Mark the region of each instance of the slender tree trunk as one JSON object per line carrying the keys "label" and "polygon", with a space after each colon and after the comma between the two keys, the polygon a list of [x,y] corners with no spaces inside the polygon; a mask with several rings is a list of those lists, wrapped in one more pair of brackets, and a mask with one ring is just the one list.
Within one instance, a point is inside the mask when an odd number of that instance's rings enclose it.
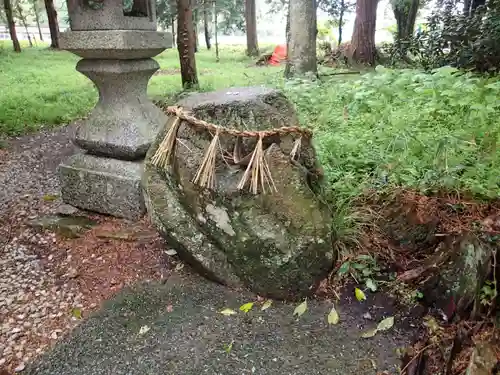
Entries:
{"label": "slender tree trunk", "polygon": [[43,41],[43,35],[41,29],[39,15],[39,11],[36,0],[34,0],[32,4],[33,4],[33,10],[37,27],[39,34],[40,41]]}
{"label": "slender tree trunk", "polygon": [[[198,12],[198,0],[191,0],[194,2],[193,19],[194,42],[194,50],[196,54],[198,51],[198,35],[199,37],[198,30],[198,25],[199,21]],[[193,9],[193,5],[192,3],[192,7]]]}
{"label": "slender tree trunk", "polygon": [[376,54],[375,41],[376,21],[378,0],[357,0],[356,7],[356,15],[350,51],[352,60],[357,63],[375,66]]}
{"label": "slender tree trunk", "polygon": [[257,35],[256,7],[255,0],[245,0],[245,18],[246,28],[247,50],[247,56],[258,56],[259,54]]}
{"label": "slender tree trunk", "polygon": [[51,43],[50,47],[52,48],[59,49],[59,29],[57,17],[57,13],[54,6],[54,0],[44,0],[49,26],[51,38]]}
{"label": "slender tree trunk", "polygon": [[177,28],[178,40],[177,44],[180,60],[182,84],[185,89],[193,88],[198,86],[198,80],[196,68],[196,64],[194,46],[195,47],[193,21],[193,13],[191,7],[190,0],[177,0],[178,17],[177,18]]}
{"label": "slender tree trunk", "polygon": [[339,17],[338,36],[338,45],[340,46],[342,42],[343,22],[345,10],[345,0],[341,0],[340,5]]}
{"label": "slender tree trunk", "polygon": [[408,13],[407,18],[405,33],[405,37],[408,38],[412,37],[414,33],[415,29],[416,17],[417,19],[418,12],[420,5],[420,0],[413,0],[410,4]]}
{"label": "slender tree trunk", "polygon": [[4,0],[4,7],[5,15],[8,25],[10,36],[13,44],[13,48],[15,52],[21,52],[21,49],[19,41],[17,37],[17,35],[15,23],[13,16],[11,1],[9,0]]}
{"label": "slender tree trunk", "polygon": [[470,11],[470,15],[472,16],[474,14],[478,7],[483,6],[486,4],[486,0],[472,0]]}
{"label": "slender tree trunk", "polygon": [[289,55],[288,53],[290,44],[290,6],[288,6],[287,11],[286,27],[285,31],[286,35],[287,55],[287,62],[285,66],[284,75],[286,77],[291,77],[292,73],[291,72],[291,64],[288,63]]}
{"label": "slender tree trunk", "polygon": [[402,3],[398,5],[393,5],[393,12],[396,20],[397,26],[397,31],[396,40],[399,42],[406,40],[413,35],[416,19],[420,5],[420,0],[411,0],[411,3]]}
{"label": "slender tree trunk", "polygon": [[213,4],[214,12],[214,32],[215,42],[216,58],[216,62],[220,62],[219,53],[218,34],[218,19],[217,14],[216,3],[214,0]]}
{"label": "slender tree trunk", "polygon": [[307,73],[317,76],[316,38],[317,31],[316,8],[316,2],[313,0],[289,0],[289,34],[287,52],[288,57],[287,62],[288,67],[285,72],[287,78],[297,75],[303,75]]}
{"label": "slender tree trunk", "polygon": [[463,13],[466,17],[467,16],[470,14],[470,11],[472,0],[464,0],[463,9]]}
{"label": "slender tree trunk", "polygon": [[172,46],[176,46],[176,33],[175,22],[175,18],[172,18],[171,22],[172,36]]}
{"label": "slender tree trunk", "polygon": [[30,47],[33,47],[31,36],[30,37],[28,26],[26,22],[26,18],[23,12],[23,10],[20,3],[18,1],[16,8],[19,18],[20,19],[22,23],[28,38],[29,43]]}
{"label": "slender tree trunk", "polygon": [[393,11],[397,25],[397,31],[395,43],[398,47],[399,52],[404,60],[409,62],[410,61],[407,56],[407,52],[409,44],[408,41],[414,34],[416,19],[420,5],[420,0],[411,0],[411,3],[405,2],[393,4]]}
{"label": "slender tree trunk", "polygon": [[205,39],[207,50],[211,50],[211,38],[209,28],[209,14],[210,10],[209,5],[210,7],[209,0],[203,0],[203,11],[204,27],[204,31]]}

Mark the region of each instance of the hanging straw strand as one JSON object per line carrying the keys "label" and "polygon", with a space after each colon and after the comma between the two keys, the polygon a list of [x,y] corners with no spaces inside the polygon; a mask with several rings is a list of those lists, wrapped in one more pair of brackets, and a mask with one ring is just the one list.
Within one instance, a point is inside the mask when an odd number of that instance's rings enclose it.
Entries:
{"label": "hanging straw strand", "polygon": [[193,183],[202,187],[213,189],[215,185],[215,171],[217,151],[219,140],[220,128],[217,128],[214,136],[206,152],[202,162],[194,178]]}
{"label": "hanging straw strand", "polygon": [[257,147],[255,147],[251,157],[244,174],[237,187],[240,190],[242,190],[250,179],[252,175],[252,170],[257,151]]}
{"label": "hanging straw strand", "polygon": [[174,152],[178,129],[181,121],[180,117],[175,117],[172,124],[166,134],[164,138],[151,160],[153,165],[161,168],[165,168],[171,164],[171,160]]}
{"label": "hanging straw strand", "polygon": [[237,187],[241,191],[250,180],[250,191],[254,194],[258,194],[259,190],[259,185],[263,193],[266,193],[266,184],[270,190],[276,190],[276,187],[272,178],[270,170],[263,149],[263,137],[260,136],[255,147],[248,165]]}

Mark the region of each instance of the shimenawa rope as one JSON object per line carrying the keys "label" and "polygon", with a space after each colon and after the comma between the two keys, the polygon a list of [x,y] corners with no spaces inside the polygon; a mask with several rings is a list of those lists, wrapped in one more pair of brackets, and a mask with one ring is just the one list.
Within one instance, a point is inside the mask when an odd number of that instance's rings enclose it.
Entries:
{"label": "shimenawa rope", "polygon": [[[166,108],[165,113],[174,116],[173,121],[163,140],[152,158],[152,164],[160,168],[165,168],[171,165],[174,154],[178,131],[182,120],[192,126],[210,131],[215,134],[205,154],[201,164],[193,180],[194,184],[210,189],[215,188],[215,171],[217,151],[220,147],[220,135],[226,134],[241,138],[257,138],[257,143],[251,155],[246,169],[237,187],[241,190],[245,188],[246,184],[250,181],[249,190],[254,194],[259,194],[259,186],[261,192],[266,193],[266,187],[270,191],[277,191],[263,148],[263,139],[267,137],[297,134],[298,138],[294,142],[290,156],[294,161],[300,152],[301,142],[302,137],[310,138],[313,134],[310,130],[298,127],[283,127],[275,129],[259,131],[242,131],[223,127],[198,119],[178,106],[171,106]],[[234,164],[240,164],[238,159]]]}

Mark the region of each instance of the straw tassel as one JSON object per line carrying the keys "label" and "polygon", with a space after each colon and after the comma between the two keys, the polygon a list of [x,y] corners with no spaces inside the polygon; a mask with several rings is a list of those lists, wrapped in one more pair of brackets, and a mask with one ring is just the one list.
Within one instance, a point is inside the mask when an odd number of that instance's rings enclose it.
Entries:
{"label": "straw tassel", "polygon": [[296,140],[295,141],[292,150],[291,149],[290,156],[291,160],[296,160],[299,156],[300,155],[301,141],[302,137],[300,137]]}
{"label": "straw tassel", "polygon": [[153,165],[161,168],[165,168],[171,164],[171,160],[175,150],[175,145],[180,122],[181,121],[179,117],[175,117],[172,124],[151,160]]}
{"label": "straw tassel", "polygon": [[270,190],[276,190],[267,161],[264,155],[262,134],[260,134],[256,145],[244,174],[237,187],[240,191],[244,188],[248,181],[250,181],[250,192],[256,195],[259,191],[259,185],[264,194],[266,191],[266,183]]}
{"label": "straw tassel", "polygon": [[193,183],[202,187],[213,189],[215,185],[215,173],[216,159],[219,141],[220,129],[217,127],[215,135],[212,140],[206,152],[202,162],[194,178]]}

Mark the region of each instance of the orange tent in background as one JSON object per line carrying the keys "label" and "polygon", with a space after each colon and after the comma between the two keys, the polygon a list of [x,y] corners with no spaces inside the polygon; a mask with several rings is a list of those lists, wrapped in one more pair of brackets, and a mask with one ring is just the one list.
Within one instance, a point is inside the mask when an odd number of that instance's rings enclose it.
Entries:
{"label": "orange tent in background", "polygon": [[286,45],[277,45],[275,48],[271,57],[269,60],[269,64],[275,66],[277,66],[281,64],[287,57],[287,49]]}

